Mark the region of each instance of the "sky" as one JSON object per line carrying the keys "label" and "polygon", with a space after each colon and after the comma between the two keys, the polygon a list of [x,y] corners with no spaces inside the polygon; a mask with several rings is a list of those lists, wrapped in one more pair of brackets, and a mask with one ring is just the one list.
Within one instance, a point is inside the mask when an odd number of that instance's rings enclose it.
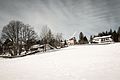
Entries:
{"label": "sky", "polygon": [[39,35],[41,31],[41,27],[45,25],[46,25],[55,33],[62,33],[64,38],[68,39],[71,38],[75,33],[75,37],[78,37],[79,33],[81,32],[88,37],[91,35],[97,34],[99,32],[105,31],[110,29],[117,30],[120,25],[120,0],[0,0],[0,33],[2,30],[3,26],[7,25],[11,20],[17,20],[21,21],[26,24],[30,24],[38,34]]}

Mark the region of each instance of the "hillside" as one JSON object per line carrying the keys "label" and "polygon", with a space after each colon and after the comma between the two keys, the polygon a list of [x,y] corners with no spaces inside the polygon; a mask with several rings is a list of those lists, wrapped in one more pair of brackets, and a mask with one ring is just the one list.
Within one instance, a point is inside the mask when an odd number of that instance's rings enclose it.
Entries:
{"label": "hillside", "polygon": [[116,44],[102,45],[88,45],[72,46],[62,49],[58,51],[51,52],[47,52],[44,54],[39,53],[35,55],[28,56],[20,58],[8,59],[0,59],[0,80],[119,80],[120,78],[120,43],[114,43]]}

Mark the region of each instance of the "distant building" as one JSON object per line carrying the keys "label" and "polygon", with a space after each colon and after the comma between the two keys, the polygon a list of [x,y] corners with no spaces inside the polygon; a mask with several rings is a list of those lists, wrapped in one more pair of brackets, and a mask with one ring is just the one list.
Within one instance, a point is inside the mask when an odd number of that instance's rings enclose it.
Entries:
{"label": "distant building", "polygon": [[[47,44],[41,45],[37,44],[30,47],[31,52],[32,51],[36,51],[47,50],[56,49],[54,47],[49,44]],[[45,48],[46,48],[46,49],[45,50]]]}
{"label": "distant building", "polygon": [[113,42],[112,37],[111,39],[111,35],[107,35],[109,36],[96,37],[93,38],[92,43],[105,44],[109,44]]}
{"label": "distant building", "polygon": [[76,38],[74,37],[70,39],[67,41],[68,46],[69,45],[75,45],[76,43]]}

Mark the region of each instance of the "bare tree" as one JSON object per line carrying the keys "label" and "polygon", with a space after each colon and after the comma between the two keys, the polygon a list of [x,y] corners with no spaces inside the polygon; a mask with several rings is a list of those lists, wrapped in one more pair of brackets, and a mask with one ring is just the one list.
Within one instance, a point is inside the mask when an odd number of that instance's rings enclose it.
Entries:
{"label": "bare tree", "polygon": [[12,41],[13,47],[14,55],[18,55],[17,54],[19,47],[18,40],[19,42],[19,34],[21,27],[22,29],[23,23],[19,21],[11,21],[8,25],[4,26],[2,32],[2,39],[7,40],[5,39],[10,39]]}
{"label": "bare tree", "polygon": [[44,47],[44,51],[46,51],[46,44],[48,44],[55,48],[57,48],[57,46],[61,46],[61,42],[63,38],[62,35],[62,33],[53,34],[50,28],[46,26],[43,26],[41,30],[41,34],[40,37],[42,42],[43,40]]}
{"label": "bare tree", "polygon": [[52,33],[50,28],[46,26],[43,26],[41,30],[41,34],[40,37],[43,42],[44,46],[44,51],[46,51],[46,44],[50,44],[54,38],[53,33]]}
{"label": "bare tree", "polygon": [[24,27],[22,29],[21,34],[21,38],[23,42],[21,42],[21,43],[25,42],[23,43],[27,45],[26,47],[26,50],[30,48],[31,45],[32,47],[32,44],[30,44],[31,41],[34,42],[38,36],[37,35],[34,30],[30,25],[24,25]]}
{"label": "bare tree", "polygon": [[56,41],[55,45],[57,46],[61,46],[61,41],[63,40],[62,33],[57,33],[55,36]]}
{"label": "bare tree", "polygon": [[4,26],[2,32],[2,39],[4,40],[8,39],[12,41],[12,45],[14,54],[14,56],[18,54],[18,52],[20,56],[21,50],[21,46],[19,45],[22,45],[22,42],[26,43],[28,39],[29,41],[31,38],[31,40],[36,38],[36,34],[34,30],[32,29],[33,28],[28,25],[26,25],[19,21],[10,21],[8,25]]}

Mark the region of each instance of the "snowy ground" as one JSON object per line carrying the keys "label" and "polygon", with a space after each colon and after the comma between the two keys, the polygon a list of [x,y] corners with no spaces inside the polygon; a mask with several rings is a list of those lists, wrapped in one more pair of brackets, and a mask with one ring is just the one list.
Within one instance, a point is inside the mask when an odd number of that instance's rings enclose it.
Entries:
{"label": "snowy ground", "polygon": [[117,44],[103,45],[89,45],[73,46],[66,48],[62,49],[59,51],[52,52],[48,52],[44,54],[38,54],[24,57],[20,58],[8,59],[0,59],[0,80],[120,80],[120,43],[115,43]]}

